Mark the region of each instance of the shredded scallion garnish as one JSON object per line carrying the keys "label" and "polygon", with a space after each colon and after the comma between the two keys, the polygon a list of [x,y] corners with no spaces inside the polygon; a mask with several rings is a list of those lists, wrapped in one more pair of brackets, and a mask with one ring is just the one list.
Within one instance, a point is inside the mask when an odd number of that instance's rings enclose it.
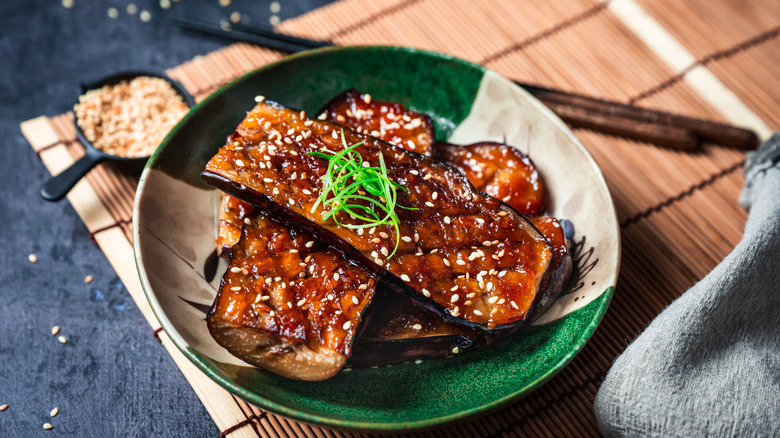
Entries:
{"label": "shredded scallion garnish", "polygon": [[[400,241],[399,219],[396,212],[396,207],[411,209],[397,204],[397,190],[409,191],[404,187],[389,178],[381,151],[378,156],[379,167],[371,167],[355,149],[365,143],[363,141],[348,147],[343,129],[341,135],[344,149],[336,153],[310,152],[306,154],[329,160],[327,171],[323,178],[323,185],[317,200],[312,208],[312,214],[321,203],[328,210],[323,220],[333,219],[336,224],[351,229],[366,228],[390,224],[394,227],[396,238],[395,248],[386,258],[390,259],[395,253]],[[341,223],[338,214],[343,212],[361,223],[353,224]]]}

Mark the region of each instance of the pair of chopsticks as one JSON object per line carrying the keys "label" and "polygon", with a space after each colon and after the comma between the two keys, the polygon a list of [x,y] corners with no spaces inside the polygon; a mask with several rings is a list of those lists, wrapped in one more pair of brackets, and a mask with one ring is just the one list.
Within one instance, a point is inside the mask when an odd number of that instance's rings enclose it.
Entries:
{"label": "pair of chopsticks", "polygon": [[[563,120],[571,125],[681,150],[694,150],[704,141],[741,149],[755,149],[759,142],[755,132],[730,125],[591,97],[523,83],[514,81],[549,107]],[[173,17],[173,22],[180,27],[251,43],[289,53],[335,45],[330,41],[316,41],[278,33],[271,29],[243,24],[233,24],[227,29],[210,23],[181,17]]]}

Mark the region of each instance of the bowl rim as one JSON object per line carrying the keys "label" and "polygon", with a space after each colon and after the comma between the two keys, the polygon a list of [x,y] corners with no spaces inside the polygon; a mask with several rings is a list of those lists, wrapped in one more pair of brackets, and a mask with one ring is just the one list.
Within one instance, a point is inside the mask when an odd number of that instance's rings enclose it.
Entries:
{"label": "bowl rim", "polygon": [[433,57],[443,61],[456,63],[478,70],[484,75],[492,70],[454,56],[437,52],[400,46],[368,45],[352,46],[333,46],[309,50],[290,55],[246,73],[224,84],[190,109],[188,113],[172,128],[149,159],[140,178],[134,199],[132,229],[134,257],[141,285],[151,308],[162,328],[174,344],[190,362],[223,388],[247,401],[271,412],[294,420],[325,427],[355,431],[407,431],[425,429],[463,420],[469,417],[486,414],[531,393],[562,370],[584,347],[593,334],[603,318],[614,293],[621,264],[621,236],[613,200],[601,170],[590,153],[562,120],[533,96],[516,84],[512,84],[529,97],[534,107],[545,114],[568,136],[597,170],[600,187],[606,194],[610,209],[605,213],[614,219],[615,229],[611,231],[616,237],[616,250],[615,269],[608,278],[610,286],[592,301],[599,301],[599,313],[571,343],[574,347],[543,374],[525,386],[498,399],[459,412],[412,421],[397,421],[383,422],[335,419],[311,413],[274,402],[237,384],[217,371],[190,348],[163,311],[150,284],[143,264],[140,245],[139,212],[140,199],[143,195],[147,177],[158,156],[172,138],[202,106],[206,105],[227,89],[265,70],[307,57],[342,51],[382,49],[393,52]]}

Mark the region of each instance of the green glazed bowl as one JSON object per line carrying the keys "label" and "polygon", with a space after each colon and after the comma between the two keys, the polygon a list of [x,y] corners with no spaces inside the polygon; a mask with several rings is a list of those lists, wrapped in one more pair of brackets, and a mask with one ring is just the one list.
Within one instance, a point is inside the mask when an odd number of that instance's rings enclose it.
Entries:
{"label": "green glazed bowl", "polygon": [[[611,198],[597,165],[573,134],[553,113],[515,84],[479,66],[442,54],[397,47],[346,47],[322,49],[298,54],[256,70],[220,88],[196,107],[173,129],[147,164],[139,185],[134,209],[134,248],[140,278],[152,308],[169,337],[196,366],[229,391],[262,408],[293,419],[324,426],[360,430],[405,430],[436,426],[485,412],[531,392],[561,370],[587,342],[607,309],[618,274],[620,249],[619,231]],[[348,88],[364,91],[381,100],[397,101],[433,117],[438,139],[463,144],[481,141],[504,141],[530,154],[545,181],[549,196],[551,213],[574,223],[573,255],[576,272],[563,294],[538,318],[516,334],[486,349],[444,359],[428,360],[374,368],[348,369],[323,382],[292,381],[248,366],[217,345],[208,333],[204,317],[213,300],[227,262],[215,258],[216,191],[203,183],[198,174],[253,105],[256,94],[313,115],[329,99]]]}

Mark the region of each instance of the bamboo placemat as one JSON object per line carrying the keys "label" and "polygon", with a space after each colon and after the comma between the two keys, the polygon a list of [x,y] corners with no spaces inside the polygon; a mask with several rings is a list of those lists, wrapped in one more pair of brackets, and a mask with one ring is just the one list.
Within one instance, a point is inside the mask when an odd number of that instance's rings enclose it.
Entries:
{"label": "bamboo placemat", "polygon": [[[281,24],[278,30],[312,38],[327,38],[341,44],[385,44],[409,46],[445,52],[481,64],[514,79],[701,117],[747,125],[764,138],[780,127],[780,4],[774,0],[757,0],[746,4],[738,0],[640,0],[529,2],[450,0],[395,0],[371,2],[343,0]],[[684,153],[577,129],[576,133],[595,157],[606,177],[621,221],[623,244],[622,265],[617,292],[600,327],[580,354],[556,377],[527,397],[491,415],[461,424],[410,436],[574,436],[599,434],[591,404],[611,363],[663,308],[706,274],[733,248],[740,238],[747,213],[735,203],[743,181],[744,152],[707,145],[698,153]],[[136,178],[103,164],[89,174],[67,197],[117,272],[140,309],[226,437],[307,436],[359,436],[355,434],[316,428],[269,414],[227,393],[189,363],[163,333],[141,290],[133,258],[130,229]],[[169,70],[200,100],[227,81],[284,55],[247,44],[235,44]],[[47,168],[55,175],[84,153],[73,131],[71,113],[50,117],[41,117],[22,123],[22,131]]]}

